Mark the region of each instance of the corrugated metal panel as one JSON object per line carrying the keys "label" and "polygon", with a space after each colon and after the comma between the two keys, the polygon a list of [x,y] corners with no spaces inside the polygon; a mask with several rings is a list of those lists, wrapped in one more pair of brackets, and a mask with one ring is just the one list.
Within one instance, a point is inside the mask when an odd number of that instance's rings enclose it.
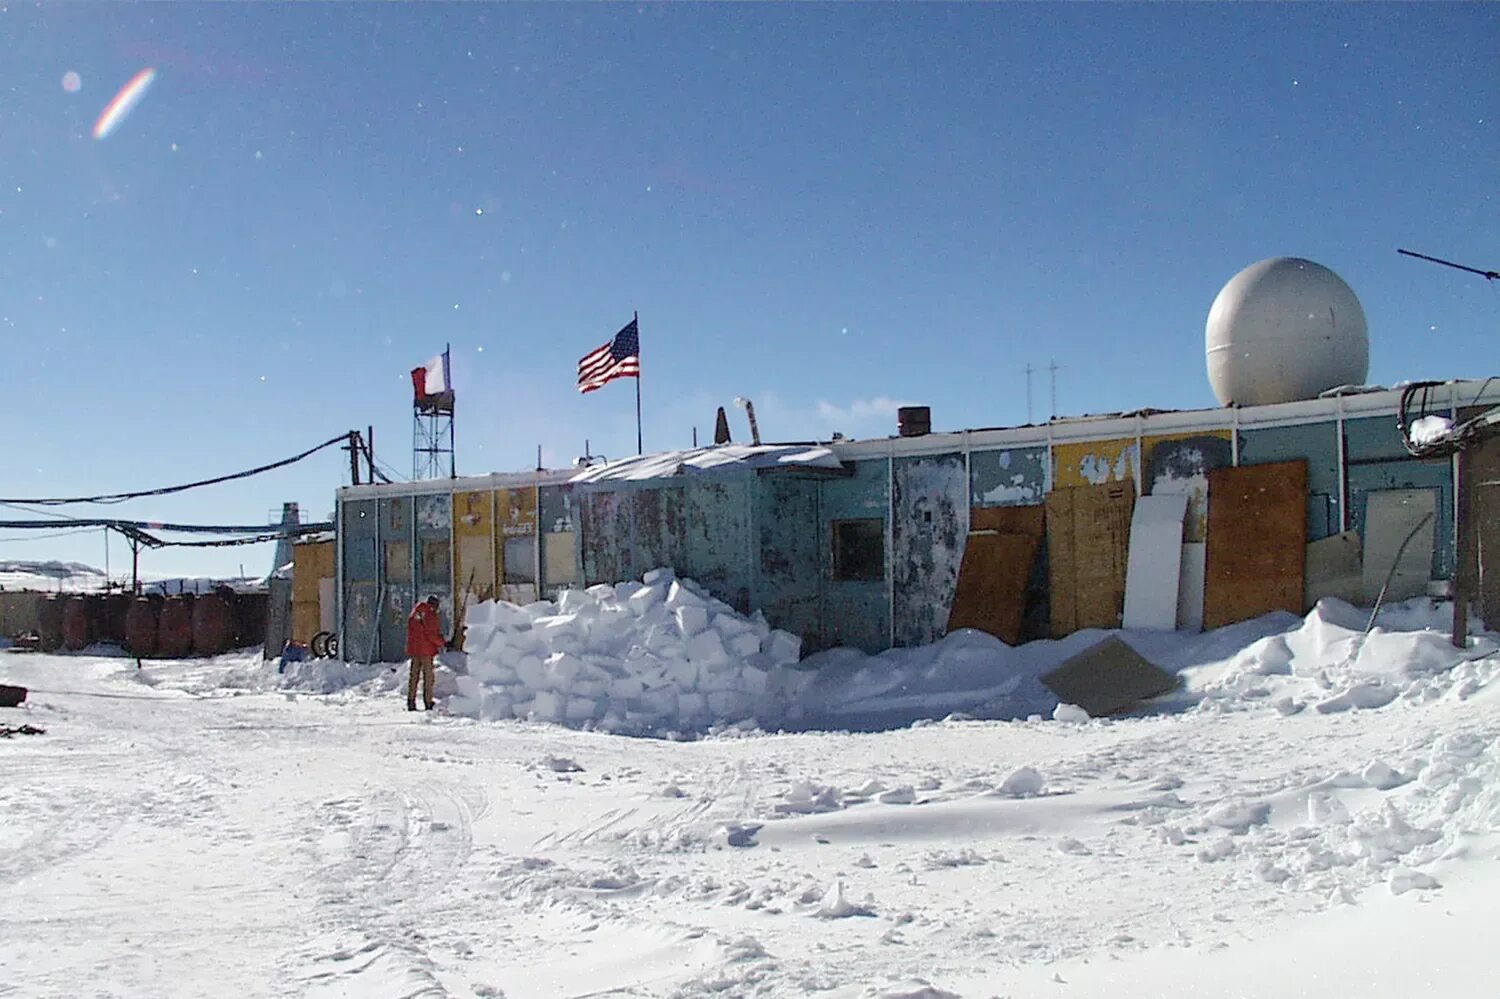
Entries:
{"label": "corrugated metal panel", "polygon": [[931,643],[947,632],[947,621],[955,589],[968,525],[965,485],[966,472],[962,454],[896,460],[893,467],[892,567],[894,591],[894,635],[897,646],[913,646]]}
{"label": "corrugated metal panel", "polygon": [[887,523],[890,513],[890,495],[886,460],[854,461],[854,475],[846,479],[829,479],[818,483],[821,529],[820,547],[823,561],[822,621],[818,636],[818,648],[844,645],[872,652],[883,650],[890,645],[890,579],[875,582],[839,581],[831,579],[832,524],[837,520],[871,518]]}
{"label": "corrugated metal panel", "polygon": [[1254,465],[1298,459],[1306,460],[1308,480],[1307,527],[1309,541],[1322,539],[1341,532],[1342,516],[1339,509],[1339,441],[1336,422],[1318,424],[1246,430],[1240,434],[1240,465]]}
{"label": "corrugated metal panel", "polygon": [[1041,503],[1050,489],[1049,466],[1046,446],[998,451],[976,451],[971,454],[972,498],[972,507],[1032,505]]}
{"label": "corrugated metal panel", "polygon": [[821,641],[821,613],[819,590],[822,563],[818,511],[818,488],[816,482],[777,476],[762,476],[759,481],[758,498],[759,563],[756,602],[772,625],[802,636],[806,645],[813,646]]}
{"label": "corrugated metal panel", "polygon": [[585,491],[578,496],[582,543],[582,564],[585,584],[612,583],[622,579],[630,562],[631,496],[623,491],[611,489]]}

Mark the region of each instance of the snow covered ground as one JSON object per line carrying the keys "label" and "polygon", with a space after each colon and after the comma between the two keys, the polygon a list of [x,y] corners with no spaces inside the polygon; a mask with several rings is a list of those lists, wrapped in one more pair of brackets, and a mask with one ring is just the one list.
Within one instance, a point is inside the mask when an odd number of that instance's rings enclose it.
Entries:
{"label": "snow covered ground", "polygon": [[[1142,653],[1182,676],[1183,689],[1149,715],[1111,720],[936,721],[876,733],[728,731],[701,739],[643,739],[522,720],[497,722],[402,711],[401,675],[388,668],[299,663],[285,676],[246,653],[204,661],[130,663],[101,657],[0,654],[0,680],[33,688],[23,708],[0,711],[0,725],[35,724],[47,733],[0,740],[0,994],[24,996],[833,996],[1494,996],[1500,967],[1489,938],[1500,912],[1500,700],[1494,635],[1462,654],[1444,647],[1441,612],[1420,602],[1391,608],[1364,643],[1361,612],[1330,601],[1304,619],[1281,615],[1203,636],[1125,635]],[[914,694],[910,677],[890,687],[891,658],[841,666],[860,687],[861,716]],[[937,718],[978,687],[950,687],[919,700]]]}

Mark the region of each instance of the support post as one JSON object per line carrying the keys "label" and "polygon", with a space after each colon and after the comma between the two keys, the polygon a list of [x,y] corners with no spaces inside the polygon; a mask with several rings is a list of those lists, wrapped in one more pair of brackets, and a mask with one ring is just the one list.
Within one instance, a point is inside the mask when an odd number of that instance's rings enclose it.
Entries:
{"label": "support post", "polygon": [[1464,453],[1461,449],[1455,456],[1455,471],[1454,480],[1456,500],[1455,507],[1454,543],[1456,555],[1454,566],[1452,589],[1453,611],[1451,644],[1458,649],[1466,649],[1468,634],[1468,609],[1469,599],[1464,562],[1464,546],[1468,531],[1468,510],[1470,497],[1467,493],[1467,463],[1464,459]]}
{"label": "support post", "polygon": [[348,443],[346,449],[350,454],[351,484],[357,486],[361,484],[361,479],[359,461],[359,435],[355,429],[348,432]]}
{"label": "support post", "polygon": [[639,358],[639,335],[638,312],[633,312],[633,321],[636,327],[638,346],[637,356],[638,360],[635,382],[636,394],[636,411],[638,455],[643,454],[641,409],[641,378]]}

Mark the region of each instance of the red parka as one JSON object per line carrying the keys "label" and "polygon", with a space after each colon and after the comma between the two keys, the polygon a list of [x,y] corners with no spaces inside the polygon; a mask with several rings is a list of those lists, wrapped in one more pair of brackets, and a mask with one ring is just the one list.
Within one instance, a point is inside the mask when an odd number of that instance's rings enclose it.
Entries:
{"label": "red parka", "polygon": [[408,618],[406,652],[409,657],[432,657],[442,650],[446,642],[441,630],[440,618],[436,608],[424,601],[417,604]]}

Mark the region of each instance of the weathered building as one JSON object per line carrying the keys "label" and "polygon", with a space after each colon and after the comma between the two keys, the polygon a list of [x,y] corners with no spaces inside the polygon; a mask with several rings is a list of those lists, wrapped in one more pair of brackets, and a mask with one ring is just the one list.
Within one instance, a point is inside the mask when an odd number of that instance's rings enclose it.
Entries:
{"label": "weathered building", "polygon": [[[773,625],[803,635],[807,650],[843,644],[871,650],[930,642],[946,632],[972,530],[993,534],[997,521],[982,510],[1047,506],[1047,527],[1036,564],[1011,567],[1025,589],[1023,638],[1119,622],[1131,504],[1138,496],[1185,495],[1183,578],[1203,578],[1214,478],[1224,491],[1219,573],[1208,565],[1208,576],[1256,584],[1255,551],[1235,563],[1229,545],[1256,546],[1248,521],[1287,522],[1287,511],[1300,508],[1295,577],[1279,581],[1302,589],[1302,545],[1340,535],[1369,552],[1366,574],[1383,575],[1394,556],[1390,540],[1416,509],[1426,520],[1402,555],[1414,587],[1452,579],[1459,560],[1454,531],[1459,459],[1418,460],[1405,451],[1397,419],[1400,392],[1388,389],[1262,406],[1058,419],[1043,425],[834,442],[792,461],[757,461],[754,448],[739,448],[736,460],[699,461],[715,448],[656,457],[616,476],[607,469],[551,471],[343,488],[337,497],[340,648],[349,659],[401,659],[406,614],[418,596],[436,592],[445,602],[445,621],[468,602],[493,596],[524,603],[568,585],[615,582],[667,564],[743,611],[761,609]],[[1464,560],[1491,623],[1500,620],[1500,585],[1483,577],[1481,553],[1500,551],[1495,475],[1465,475],[1470,534]],[[1248,615],[1257,598],[1211,583],[1179,621],[1216,623]],[[1500,385],[1457,381],[1445,387],[1449,411],[1500,403]],[[1500,442],[1492,439],[1471,456],[1471,470],[1500,468]]]}

